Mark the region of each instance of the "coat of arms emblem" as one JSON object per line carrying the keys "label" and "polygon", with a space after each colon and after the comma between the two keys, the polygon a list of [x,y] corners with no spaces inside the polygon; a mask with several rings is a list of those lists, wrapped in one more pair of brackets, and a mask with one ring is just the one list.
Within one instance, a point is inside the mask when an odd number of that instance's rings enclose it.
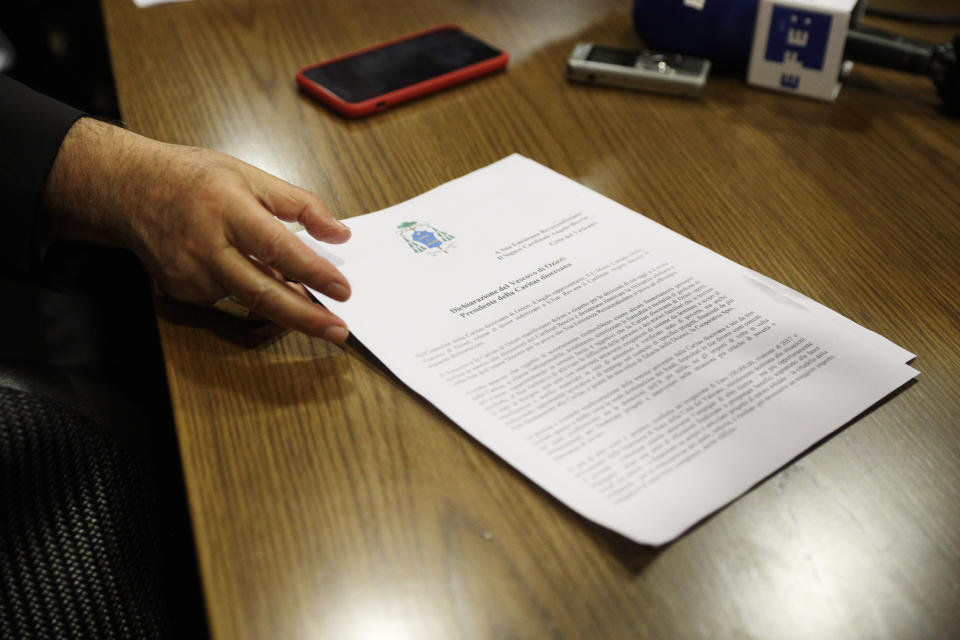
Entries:
{"label": "coat of arms emblem", "polygon": [[415,253],[421,253],[425,252],[435,254],[446,253],[455,246],[453,242],[454,236],[438,229],[427,222],[405,222],[397,226],[397,234],[401,236]]}

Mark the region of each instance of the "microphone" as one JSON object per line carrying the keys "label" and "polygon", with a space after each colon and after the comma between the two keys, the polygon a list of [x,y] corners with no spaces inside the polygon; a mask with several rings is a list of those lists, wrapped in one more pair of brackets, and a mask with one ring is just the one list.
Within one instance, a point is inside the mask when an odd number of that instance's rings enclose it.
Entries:
{"label": "microphone", "polygon": [[[940,45],[860,24],[863,5],[857,11],[852,0],[847,12],[825,9],[814,3],[795,0],[788,6],[775,4],[776,0],[634,0],[633,21],[636,32],[650,48],[709,58],[718,73],[740,73],[750,65],[750,83],[831,100],[839,90],[839,77],[843,61],[858,62],[931,77],[944,105],[943,110],[950,115],[960,116],[960,67],[957,63],[960,35],[949,42]],[[832,47],[831,32],[838,29],[845,37],[842,49]],[[817,72],[834,72],[833,77],[815,78]],[[804,18],[800,22],[788,23],[795,15]]]}
{"label": "microphone", "polygon": [[635,0],[633,7],[633,21],[636,32],[649,49],[668,51],[710,59],[714,70],[723,73],[738,73],[744,70],[750,57],[759,0]]}

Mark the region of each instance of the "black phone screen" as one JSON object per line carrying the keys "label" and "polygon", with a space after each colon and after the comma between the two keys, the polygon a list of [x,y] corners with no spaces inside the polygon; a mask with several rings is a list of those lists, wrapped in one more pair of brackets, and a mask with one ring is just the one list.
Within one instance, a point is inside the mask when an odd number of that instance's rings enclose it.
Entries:
{"label": "black phone screen", "polygon": [[498,56],[502,52],[457,29],[451,28],[436,31],[305,70],[303,75],[332,92],[346,102],[361,102]]}

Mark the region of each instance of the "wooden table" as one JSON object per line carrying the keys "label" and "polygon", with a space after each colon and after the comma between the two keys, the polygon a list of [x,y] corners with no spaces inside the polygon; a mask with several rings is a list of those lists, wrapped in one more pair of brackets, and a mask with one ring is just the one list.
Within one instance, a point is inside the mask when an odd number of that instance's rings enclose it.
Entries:
{"label": "wooden table", "polygon": [[[518,151],[727,256],[799,290],[917,353],[921,377],[677,540],[659,549],[636,545],[580,518],[509,467],[399,382],[355,340],[340,348],[293,333],[247,326],[206,310],[162,303],[159,321],[212,634],[216,638],[943,638],[960,636],[960,169],[960,122],[940,115],[930,81],[859,65],[834,104],[751,89],[740,78],[714,76],[701,100],[567,84],[562,75],[566,57],[578,39],[625,46],[636,44],[626,0],[348,2],[309,0],[202,0],[138,10],[130,0],[102,0],[122,110],[129,128],[156,138],[222,150],[320,194],[342,218],[381,209]],[[454,22],[511,52],[505,72],[363,120],[343,120],[295,90],[294,71],[307,63],[441,22]],[[956,30],[874,22],[943,42]],[[906,4],[917,10],[957,11],[955,1]]]}

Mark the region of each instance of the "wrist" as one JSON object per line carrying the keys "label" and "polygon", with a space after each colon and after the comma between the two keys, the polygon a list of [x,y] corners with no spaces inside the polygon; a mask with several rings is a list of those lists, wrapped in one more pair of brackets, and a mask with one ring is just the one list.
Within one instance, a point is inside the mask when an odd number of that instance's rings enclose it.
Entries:
{"label": "wrist", "polygon": [[143,203],[147,188],[145,167],[149,166],[149,146],[157,143],[119,127],[85,116],[76,121],[65,137],[47,180],[43,201],[46,212],[46,231],[50,237],[113,245],[128,245],[131,219],[136,215],[136,209]]}

